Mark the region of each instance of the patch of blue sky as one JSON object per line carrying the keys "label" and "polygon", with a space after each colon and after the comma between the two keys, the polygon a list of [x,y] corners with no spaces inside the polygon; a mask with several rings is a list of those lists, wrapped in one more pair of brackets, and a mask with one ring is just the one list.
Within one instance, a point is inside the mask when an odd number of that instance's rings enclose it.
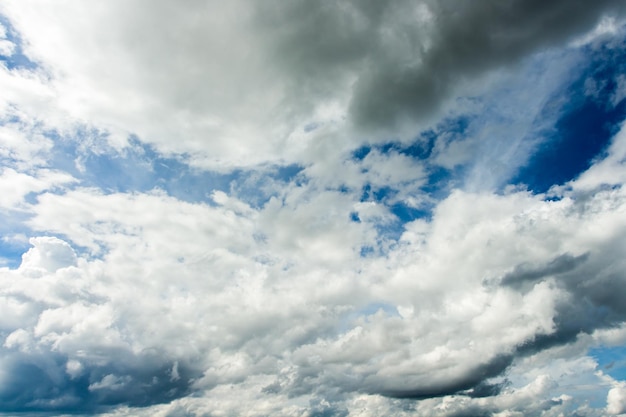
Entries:
{"label": "patch of blue sky", "polygon": [[368,201],[384,202],[391,198],[395,197],[398,192],[398,190],[388,186],[376,187],[372,187],[371,184],[367,184],[362,188],[362,192],[360,200],[361,202]]}
{"label": "patch of blue sky", "polygon": [[406,230],[405,226],[406,222],[403,222],[399,217],[395,217],[391,220],[386,218],[384,221],[377,222],[372,225],[377,234],[376,242],[374,244],[361,247],[360,252],[360,256],[364,258],[371,257],[384,256],[390,248],[395,246],[400,239],[402,235]]}
{"label": "patch of blue sky", "polygon": [[412,207],[402,202],[397,202],[390,206],[390,211],[398,218],[400,222],[404,224],[419,219],[431,220],[432,216],[432,207],[418,208]]}
{"label": "patch of blue sky", "polygon": [[48,161],[49,167],[69,173],[80,181],[77,185],[98,188],[108,193],[132,191],[146,191],[154,187],[153,183],[156,178],[152,165],[145,155],[146,148],[132,146],[120,152],[107,146],[105,133],[90,131],[80,129],[71,137],[60,136],[56,131],[46,132],[46,136],[53,140],[54,145],[50,153]]}
{"label": "patch of blue sky", "polygon": [[31,215],[25,212],[17,211],[0,211],[0,267],[8,267],[13,269],[18,267],[21,263],[21,256],[31,247],[26,237],[33,235],[26,224]]}
{"label": "patch of blue sky", "polygon": [[[359,202],[374,202],[384,205],[393,216],[393,219],[387,219],[382,222],[377,222],[374,226],[381,241],[378,246],[384,247],[391,241],[398,241],[404,232],[407,223],[420,219],[430,221],[432,217],[436,202],[448,195],[451,182],[448,182],[450,175],[446,170],[440,169],[435,171],[429,176],[428,185],[421,187],[417,187],[413,190],[399,189],[386,186],[375,187],[370,184],[364,185],[360,191]],[[368,247],[361,250],[362,257],[382,254],[385,250]],[[358,212],[350,212],[350,219],[354,222],[361,222]],[[413,203],[418,200],[418,204]]]}
{"label": "patch of blue sky", "polygon": [[203,170],[192,167],[187,163],[185,155],[167,156],[161,154],[150,145],[142,142],[137,137],[129,137],[129,145],[120,151],[107,146],[106,133],[105,133],[80,128],[72,138],[61,137],[55,132],[48,132],[48,136],[55,141],[50,161],[51,166],[69,173],[81,181],[77,185],[97,188],[106,193],[148,192],[157,188],[180,200],[195,203],[213,203],[211,196],[214,191],[235,192],[237,197],[255,207],[261,207],[277,190],[268,183],[275,181],[283,183],[296,180],[303,167],[295,165],[257,167],[258,169],[244,170],[240,169],[225,173]]}
{"label": "patch of blue sky", "polygon": [[[373,201],[385,205],[395,216],[395,220],[377,223],[375,227],[378,233],[379,237],[385,239],[398,240],[404,231],[404,224],[414,220],[425,213],[421,211],[410,207],[406,204],[400,201],[394,201],[394,197],[398,194],[398,190],[393,189],[389,187],[381,187],[373,188],[369,183],[362,188],[360,202]],[[367,249],[361,250],[361,256],[371,255],[376,251]],[[358,213],[350,213],[351,221],[360,222]],[[429,217],[429,212],[424,215]]]}
{"label": "patch of blue sky", "polygon": [[365,258],[373,256],[376,256],[377,252],[377,250],[372,246],[362,246],[360,249],[360,257]]}
{"label": "patch of blue sky", "polygon": [[18,69],[22,69],[33,70],[39,67],[36,62],[31,61],[29,57],[25,55],[22,45],[23,45],[22,40],[17,31],[13,27],[8,19],[0,14],[0,23],[6,30],[6,39],[15,45],[11,55],[4,55],[0,54],[0,62],[3,62],[9,70]]}
{"label": "patch of blue sky", "polygon": [[[457,183],[454,179],[460,169],[455,169],[449,170],[441,167],[431,166],[428,170],[426,183],[416,187],[408,193],[405,186],[401,195],[400,190],[389,186],[375,187],[368,183],[361,189],[360,202],[370,201],[385,204],[398,218],[403,223],[409,222],[419,218],[430,218],[436,201],[443,199],[448,195],[451,188]],[[400,198],[407,195],[427,196],[417,207]]]}
{"label": "patch of blue sky", "polygon": [[[438,124],[435,129],[428,129],[417,135],[413,141],[407,143],[395,142],[389,142],[373,145],[362,146],[353,151],[351,157],[358,161],[365,159],[370,152],[375,151],[383,155],[393,152],[415,159],[423,164],[426,172],[426,182],[411,191],[428,194],[430,200],[440,200],[445,198],[453,188],[457,187],[460,183],[457,179],[462,177],[463,171],[463,166],[448,168],[439,165],[431,159],[438,139],[441,135],[451,133],[458,136],[464,135],[474,117],[469,115],[463,115],[447,118]],[[381,187],[373,190],[371,185],[367,185],[362,189],[361,201],[370,201],[385,202],[391,200],[393,204],[397,203],[393,198],[399,191],[389,187]],[[406,185],[402,187],[406,190]]]}
{"label": "patch of blue sky", "polygon": [[609,375],[616,380],[626,381],[626,346],[617,346],[615,347],[600,347],[591,349],[588,354],[589,356],[594,358],[597,362],[600,370],[604,373]]}
{"label": "patch of blue sky", "polygon": [[277,166],[275,172],[275,177],[280,180],[284,182],[290,182],[298,177],[299,174],[303,171],[304,167],[300,165],[296,164],[288,164],[290,165]]}
{"label": "patch of blue sky", "polygon": [[[386,219],[373,224],[378,236],[378,241],[376,246],[365,246],[360,249],[360,257],[378,256],[384,253],[384,247],[388,246],[389,241],[393,242],[399,240],[405,230],[405,224],[419,218],[430,218],[431,214],[430,210],[414,208],[410,206],[401,200],[393,199],[397,195],[399,191],[388,187],[381,187],[375,188],[370,184],[366,184],[361,191],[360,202],[374,202],[385,205],[389,211],[394,215],[394,219]],[[361,223],[361,219],[358,212],[352,212],[349,214],[351,222]]]}
{"label": "patch of blue sky", "polygon": [[[407,189],[411,184],[402,184],[403,194],[428,194],[430,201],[445,199],[451,190],[460,184],[458,180],[463,174],[463,166],[448,168],[442,166],[432,159],[438,139],[443,135],[453,134],[460,137],[465,134],[475,116],[471,115],[460,115],[443,119],[435,128],[422,131],[410,142],[404,143],[395,141],[359,147],[352,152],[351,158],[357,161],[363,161],[372,150],[382,155],[396,153],[408,157],[420,162],[424,168],[426,173],[425,182],[411,190]],[[392,205],[397,203],[398,190],[391,187],[383,187],[373,188],[370,184],[362,188],[360,201],[388,202]],[[420,207],[425,215],[428,211]]]}
{"label": "patch of blue sky", "polygon": [[[437,134],[433,129],[429,129],[422,132],[411,143],[391,142],[385,142],[380,144],[366,145],[359,147],[352,152],[352,158],[356,160],[363,160],[373,149],[384,155],[393,151],[416,159],[427,160],[431,155],[436,142]],[[461,118],[453,120],[460,123]]]}
{"label": "patch of blue sky", "polygon": [[431,157],[435,146],[438,135],[436,131],[429,129],[428,130],[421,132],[417,138],[412,142],[398,148],[398,152],[405,155],[422,160],[426,160]]}
{"label": "patch of blue sky", "polygon": [[304,167],[297,164],[289,164],[287,165],[271,165],[261,166],[248,170],[236,170],[232,173],[233,177],[230,182],[229,191],[238,198],[256,209],[262,208],[270,198],[279,196],[283,187],[290,183],[299,187],[308,184],[308,178],[302,173]]}
{"label": "patch of blue sky", "polygon": [[528,165],[533,156],[552,135],[553,129],[569,99],[568,93],[569,87],[585,68],[588,58],[584,49],[571,47],[565,50],[547,50],[526,59],[518,64],[515,72],[503,70],[490,77],[488,94],[458,98],[457,113],[436,126],[434,132],[437,137],[432,162],[450,170],[450,189],[459,188],[472,192],[503,192],[512,184],[519,184],[516,178],[521,168]]}
{"label": "patch of blue sky", "polygon": [[16,115],[11,112],[8,112],[4,114],[0,114],[0,125],[2,125],[14,123],[18,123],[20,122],[20,118]]}
{"label": "patch of blue sky", "polygon": [[365,247],[365,249],[361,248],[361,257],[378,257],[385,256],[389,250],[395,248],[402,235],[406,230],[403,224],[399,221],[398,221],[376,225],[376,230],[378,234],[378,240],[376,243],[376,247],[372,247],[371,251]]}
{"label": "patch of blue sky", "polygon": [[[588,72],[584,67],[579,68],[579,63],[586,63],[588,51],[573,48],[565,52],[540,54],[523,63],[523,75],[511,79],[504,77],[500,85],[487,96],[466,98],[472,104],[463,112],[451,115],[432,128],[422,132],[410,143],[391,142],[372,144],[355,149],[350,157],[356,161],[364,160],[373,150],[382,155],[393,152],[419,160],[427,174],[426,181],[414,190],[407,190],[403,184],[402,191],[389,187],[375,187],[367,184],[361,191],[360,200],[385,204],[399,220],[393,224],[386,224],[379,227],[379,232],[389,238],[401,236],[405,223],[420,218],[430,218],[435,203],[446,198],[453,189],[462,188],[472,191],[490,190],[503,192],[511,184],[528,183],[529,175],[536,172],[549,188],[554,182],[554,176],[544,175],[541,166],[534,170],[520,167],[534,167],[533,153],[549,147],[553,137],[560,127],[558,123],[568,108],[572,86]],[[422,195],[421,202],[416,206],[415,201],[402,200],[409,195]],[[539,183],[535,181],[527,185],[532,190],[536,190]],[[449,151],[458,145],[455,151]],[[595,157],[597,149],[592,152]],[[544,91],[551,95],[545,96]]]}
{"label": "patch of blue sky", "polygon": [[430,166],[428,169],[428,173],[427,182],[419,188],[420,190],[428,194],[431,201],[437,201],[446,198],[453,189],[458,188],[461,184],[461,180],[466,169],[464,166],[459,166],[449,169],[439,166]]}
{"label": "patch of blue sky", "polygon": [[[375,188],[371,185],[366,185],[361,192],[360,200],[384,203],[398,219],[397,223],[381,225],[379,232],[387,237],[400,236],[406,223],[419,218],[429,219],[436,202],[446,198],[453,189],[504,191],[511,183],[518,184],[528,177],[522,172],[518,174],[521,165],[532,166],[533,152],[544,148],[542,141],[546,140],[546,133],[554,132],[553,123],[562,119],[562,108],[569,98],[571,87],[585,70],[577,69],[575,64],[585,61],[585,51],[572,50],[556,55],[548,53],[536,57],[524,63],[524,75],[504,83],[488,96],[469,98],[472,103],[466,112],[450,116],[439,123],[434,128],[423,131],[410,143],[390,142],[360,147],[350,155],[355,161],[364,160],[372,150],[382,154],[396,152],[420,161],[423,165],[427,174],[426,181],[414,190],[399,190],[389,187]],[[540,91],[547,87],[553,94],[546,99],[527,93],[529,84],[536,84],[536,80],[541,80]],[[460,150],[445,162],[441,160],[441,153],[452,144],[461,144]],[[414,202],[402,201],[406,194],[423,196],[417,208]],[[542,104],[544,108],[519,109],[520,105]],[[526,101],[520,104],[518,94],[527,94]],[[552,185],[553,178],[547,178],[548,187]],[[546,86],[544,78],[551,80]],[[533,190],[534,183],[528,186]]]}
{"label": "patch of blue sky", "polygon": [[373,148],[374,147],[365,145],[355,149],[352,153],[352,158],[359,161],[363,160],[372,150]]}
{"label": "patch of blue sky", "polygon": [[553,129],[546,133],[547,137],[527,164],[517,174],[511,182],[524,184],[533,192],[544,193],[554,185],[559,185],[575,178],[590,167],[592,163],[607,147],[612,137],[616,132],[620,123],[626,118],[626,101],[615,102],[618,87],[617,78],[626,72],[626,45],[622,43],[609,48],[605,45],[585,48],[584,52],[588,57],[587,64],[563,93],[568,96],[561,114]]}
{"label": "patch of blue sky", "polygon": [[21,265],[22,254],[26,252],[30,246],[27,242],[21,242],[15,241],[8,239],[0,239],[0,267],[8,267],[12,269],[15,269]]}

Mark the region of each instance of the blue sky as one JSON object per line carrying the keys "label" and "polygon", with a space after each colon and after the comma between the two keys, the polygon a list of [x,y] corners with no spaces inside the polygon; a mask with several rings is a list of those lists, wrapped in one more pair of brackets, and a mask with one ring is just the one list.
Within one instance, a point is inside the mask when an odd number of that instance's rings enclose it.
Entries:
{"label": "blue sky", "polygon": [[449,1],[407,0],[391,4],[339,1],[334,3],[233,1],[186,4],[164,1],[111,1],[97,7],[76,0],[55,6],[36,0],[0,4],[0,253],[0,415],[209,416],[215,415],[340,416],[611,416],[626,415],[626,308],[624,304],[626,228],[626,24],[624,7],[618,1],[534,3],[520,0],[467,5]]}

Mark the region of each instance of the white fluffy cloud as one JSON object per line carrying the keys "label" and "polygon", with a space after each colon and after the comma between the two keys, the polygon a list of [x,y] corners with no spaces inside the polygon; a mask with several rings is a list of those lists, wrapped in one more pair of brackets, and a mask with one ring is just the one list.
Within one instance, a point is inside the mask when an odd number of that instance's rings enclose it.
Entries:
{"label": "white fluffy cloud", "polygon": [[28,241],[33,247],[23,255],[22,260],[21,268],[28,269],[42,269],[47,272],[54,272],[59,269],[71,266],[75,266],[76,262],[76,254],[68,243],[54,237],[40,237],[36,238],[32,238]]}
{"label": "white fluffy cloud", "polygon": [[[357,249],[377,238],[367,223],[349,223],[349,196],[327,191],[301,201],[296,188],[288,192],[282,204],[273,201],[257,211],[223,193],[214,195],[218,206],[184,203],[162,194],[104,195],[87,188],[61,194],[40,195],[30,225],[36,230],[60,233],[90,251],[78,256],[66,242],[56,238],[34,238],[19,270],[3,270],[2,293],[14,317],[5,317],[6,349],[53,362],[36,366],[68,383],[87,384],[92,399],[138,398],[166,390],[203,392],[215,408],[185,400],[170,406],[210,411],[225,407],[240,414],[242,402],[228,403],[233,395],[243,395],[253,404],[284,400],[296,410],[307,397],[331,400],[366,398],[362,394],[422,398],[480,389],[482,383],[510,366],[530,366],[517,360],[540,350],[545,337],[568,339],[568,321],[587,313],[570,304],[583,302],[611,312],[607,317],[574,324],[587,333],[616,324],[625,318],[619,302],[602,293],[602,286],[611,279],[613,291],[626,283],[612,272],[623,267],[611,252],[624,244],[626,197],[622,189],[603,191],[586,200],[573,196],[550,202],[523,191],[501,196],[456,192],[439,204],[429,225],[417,220],[385,258],[361,258]],[[537,375],[536,380],[484,403],[472,399],[468,406],[497,410],[515,409],[528,399],[559,390],[546,376]],[[620,391],[615,388],[609,394],[610,407],[617,407]],[[142,390],[124,388],[154,379]],[[441,402],[435,415],[455,408]],[[587,292],[579,294],[576,283],[584,283]],[[571,256],[556,263],[554,254]],[[227,387],[236,387],[236,394],[226,394]],[[99,259],[89,259],[88,253],[98,254]]]}
{"label": "white fluffy cloud", "polygon": [[[309,3],[196,2],[181,4],[139,1],[92,4],[77,2],[6,1],[0,7],[8,26],[1,26],[0,107],[0,213],[10,220],[0,230],[6,235],[29,235],[30,248],[0,247],[20,265],[0,269],[0,412],[66,412],[165,416],[198,415],[361,416],[392,415],[456,416],[475,415],[512,416],[604,415],[624,413],[624,385],[602,373],[603,365],[586,353],[592,347],[624,344],[626,246],[625,127],[620,127],[611,141],[579,175],[543,194],[506,184],[548,140],[568,108],[560,90],[577,81],[570,71],[611,33],[599,29],[561,51],[544,51],[588,32],[605,15],[618,22],[624,7],[618,2],[487,2],[481,7],[426,1]],[[621,78],[616,76],[604,112],[620,110]],[[166,190],[169,164],[179,170],[168,175],[203,179]],[[143,169],[150,185],[133,188],[131,177]],[[586,84],[586,94],[598,101],[606,86]],[[125,169],[133,151],[150,163]],[[98,177],[119,178],[120,186],[111,186]],[[188,185],[203,198],[184,198]],[[270,174],[287,166],[297,174]],[[11,65],[17,55],[30,65]]]}
{"label": "white fluffy cloud", "polygon": [[23,208],[24,202],[24,198],[30,193],[37,193],[57,187],[75,181],[68,173],[51,170],[43,169],[35,171],[32,175],[17,171],[11,168],[4,168],[0,174],[0,207],[4,209],[18,209]]}
{"label": "white fluffy cloud", "polygon": [[623,415],[626,411],[626,388],[624,383],[618,383],[612,388],[610,390],[607,397],[607,412],[611,415]]}
{"label": "white fluffy cloud", "polygon": [[[40,64],[48,82],[44,88],[31,76],[10,76],[7,101],[24,103],[38,110],[39,119],[62,123],[70,117],[119,134],[132,133],[168,152],[189,153],[197,164],[218,168],[245,166],[269,161],[302,160],[319,139],[318,134],[302,135],[302,130],[311,125],[321,126],[350,120],[361,136],[376,137],[360,127],[374,126],[404,140],[413,135],[415,121],[434,114],[469,76],[474,78],[504,64],[511,63],[540,47],[564,41],[583,30],[592,29],[602,15],[622,9],[619,2],[606,0],[592,3],[560,1],[538,6],[521,1],[489,2],[484,8],[462,7],[451,3],[403,1],[390,5],[349,1],[315,6],[303,1],[286,4],[279,2],[252,3],[244,1],[177,4],[165,2],[111,1],[97,7],[72,1],[60,3],[12,1],[3,3],[2,10],[22,36],[26,55]],[[14,94],[25,89],[33,96],[29,100]],[[399,127],[409,122],[411,131]]]}

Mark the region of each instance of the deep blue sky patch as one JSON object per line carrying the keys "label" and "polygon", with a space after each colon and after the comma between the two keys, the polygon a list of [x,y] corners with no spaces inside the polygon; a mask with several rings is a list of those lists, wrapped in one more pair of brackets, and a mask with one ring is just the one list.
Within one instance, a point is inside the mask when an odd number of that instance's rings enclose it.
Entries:
{"label": "deep blue sky patch", "polygon": [[615,347],[600,347],[592,349],[589,353],[590,356],[597,360],[599,369],[606,374],[617,380],[626,381],[626,346],[617,346]]}
{"label": "deep blue sky patch", "polygon": [[[582,71],[580,75],[567,90],[558,94],[566,94],[567,100],[562,115],[556,124],[552,133],[547,132],[548,136],[527,165],[523,168],[513,180],[514,183],[526,184],[530,190],[540,193],[546,192],[552,185],[559,185],[575,178],[589,167],[594,159],[599,156],[606,148],[626,114],[626,102],[622,100],[615,107],[611,102],[616,93],[616,78],[626,70],[626,47],[609,50],[603,47],[589,52],[590,60],[589,66]],[[590,85],[597,85],[597,94],[593,95],[588,91]]]}

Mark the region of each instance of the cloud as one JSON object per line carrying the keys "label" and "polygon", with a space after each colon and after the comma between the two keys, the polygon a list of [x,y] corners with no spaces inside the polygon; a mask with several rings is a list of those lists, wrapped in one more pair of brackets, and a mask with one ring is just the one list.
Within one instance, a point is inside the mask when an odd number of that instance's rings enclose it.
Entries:
{"label": "cloud", "polygon": [[[421,238],[409,233],[382,259],[363,259],[354,251],[332,249],[332,242],[353,240],[354,249],[375,238],[365,223],[349,223],[349,194],[316,191],[314,199],[295,187],[286,193],[283,204],[271,203],[255,211],[223,193],[214,194],[219,206],[185,203],[162,194],[102,194],[90,189],[39,196],[30,225],[37,229],[63,233],[102,259],[86,260],[58,238],[35,238],[19,270],[4,272],[23,277],[6,281],[5,294],[29,313],[26,328],[10,328],[6,348],[34,351],[52,360],[51,371],[62,373],[65,382],[93,388],[77,404],[115,404],[129,401],[137,406],[170,401],[195,389],[212,397],[226,387],[241,384],[240,389],[293,399],[308,395],[338,401],[355,393],[401,398],[428,398],[452,395],[496,395],[505,386],[493,380],[531,354],[575,340],[580,331],[587,334],[624,322],[620,301],[602,289],[619,289],[625,281],[613,248],[623,247],[623,190],[609,190],[580,201],[573,196],[550,202],[524,191],[502,196],[456,192],[438,205]],[[346,314],[379,299],[399,308],[403,316],[381,309],[347,318]],[[43,269],[37,278],[26,273],[31,266]],[[42,282],[35,291],[28,281]],[[517,282],[526,286],[522,293],[516,289]],[[258,243],[258,232],[264,233],[263,244]],[[345,234],[349,224],[356,234]],[[554,257],[554,253],[580,254]]]}
{"label": "cloud", "polygon": [[75,252],[68,243],[54,237],[40,237],[36,238],[32,238],[28,241],[33,247],[23,255],[22,260],[21,269],[42,269],[47,272],[54,272],[61,268],[65,268],[71,266],[75,266],[77,260]]}
{"label": "cloud", "polygon": [[53,145],[52,141],[35,131],[30,126],[28,127],[16,123],[12,124],[3,124],[0,128],[0,145],[1,143],[0,157],[9,163],[15,164],[17,168],[27,168],[34,165],[45,166],[47,157]]}
{"label": "cloud", "polygon": [[502,280],[502,284],[520,288],[526,281],[533,284],[538,280],[547,277],[571,271],[586,261],[588,254],[584,254],[576,257],[568,254],[563,254],[550,261],[545,267],[537,268],[529,268],[525,266],[519,266],[515,268],[514,272],[505,276]]}
{"label": "cloud", "polygon": [[12,55],[15,48],[15,44],[7,39],[7,32],[5,26],[0,24],[0,55],[4,56],[8,56]]}
{"label": "cloud", "polygon": [[[521,1],[491,2],[482,7],[464,6],[447,2],[426,2],[422,6],[436,23],[424,42],[419,29],[414,26],[408,31],[409,39],[413,41],[409,50],[397,50],[392,52],[393,58],[384,62],[358,80],[351,111],[358,122],[375,125],[384,125],[405,118],[409,119],[422,118],[436,112],[444,100],[453,94],[459,83],[505,65],[512,65],[531,52],[539,48],[560,43],[582,31],[592,29],[602,15],[612,9],[622,8],[618,2],[607,1],[590,4],[586,2],[557,2],[545,3]],[[407,14],[409,22],[413,15]]]}
{"label": "cloud", "polygon": [[[187,153],[196,164],[220,169],[258,164],[267,161],[297,161],[303,159],[324,130],[301,135],[308,125],[327,126],[339,123],[350,137],[345,121],[359,130],[358,135],[380,140],[368,128],[391,129],[393,137],[407,139],[415,134],[415,126],[408,130],[401,127],[432,116],[467,83],[501,67],[514,65],[527,55],[547,46],[559,45],[579,33],[592,29],[602,16],[621,10],[620,2],[606,0],[599,2],[553,2],[546,4],[519,1],[491,2],[479,8],[448,3],[404,1],[390,5],[349,1],[323,4],[267,2],[253,5],[243,1],[172,6],[168,3],[110,2],[96,10],[71,2],[52,7],[44,2],[7,2],[2,10],[22,36],[25,55],[39,65],[49,79],[45,86],[37,85],[40,76],[10,73],[9,91],[27,88],[32,98],[15,97],[15,102],[38,108],[39,118],[62,125],[68,116],[111,132],[113,137],[133,133],[164,152]],[[53,99],[55,106],[44,105]]]}
{"label": "cloud", "polygon": [[[624,343],[626,266],[621,249],[626,246],[623,107],[619,61],[624,35],[621,2],[505,1],[470,6],[443,1],[355,2],[174,3],[137,1],[88,5],[76,2],[7,1],[1,7],[14,57],[27,57],[32,66],[0,66],[0,160],[0,203],[3,235],[22,236],[23,247],[9,247],[10,238],[0,240],[0,255],[15,262],[0,268],[0,412],[178,416],[201,415],[363,416],[386,415],[463,416],[517,416],[600,415],[622,412],[622,385],[589,350]],[[512,181],[521,167],[532,165],[540,147],[551,148],[573,101],[597,104],[608,128],[589,135],[589,142],[609,131],[583,169],[542,193]],[[600,69],[580,66],[592,57],[610,70],[603,81]]]}
{"label": "cloud", "polygon": [[612,415],[620,415],[626,412],[626,391],[623,383],[621,384],[617,384],[612,388],[610,390],[607,397],[607,412]]}
{"label": "cloud", "polygon": [[0,198],[0,207],[4,209],[13,210],[19,210],[24,208],[25,200],[28,195],[32,193],[37,193],[70,183],[76,181],[73,177],[64,172],[45,169],[37,170],[31,174],[19,172],[11,168],[4,168],[0,174],[0,191],[2,195]]}

